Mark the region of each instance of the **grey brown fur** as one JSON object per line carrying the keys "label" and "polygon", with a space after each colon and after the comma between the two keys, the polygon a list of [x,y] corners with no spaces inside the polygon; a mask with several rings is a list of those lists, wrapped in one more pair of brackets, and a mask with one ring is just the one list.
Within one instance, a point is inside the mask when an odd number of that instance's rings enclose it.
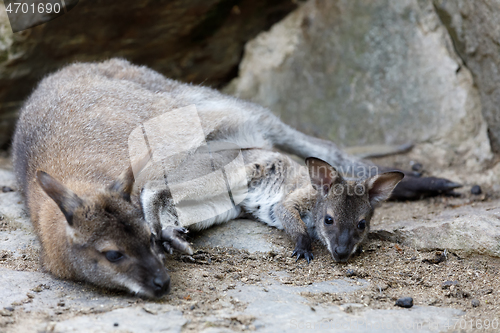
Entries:
{"label": "grey brown fur", "polygon": [[[302,212],[312,212],[310,218],[315,221],[317,232],[337,260],[344,261],[367,232],[360,234],[354,229],[360,218],[369,219],[375,200],[370,201],[370,189],[385,188],[380,198],[387,197],[393,189],[379,184],[395,184],[403,177],[398,173],[375,176],[369,173],[369,165],[346,155],[331,142],[307,136],[287,126],[265,109],[257,105],[221,94],[212,89],[180,83],[166,78],[147,68],[132,65],[125,60],[113,59],[102,63],[71,65],[42,80],[22,109],[13,144],[14,165],[18,181],[25,194],[32,220],[42,244],[44,266],[56,276],[87,281],[109,288],[126,289],[139,294],[158,296],[168,291],[169,279],[161,260],[155,236],[169,240],[178,239],[183,230],[178,226],[160,231],[160,225],[151,218],[145,221],[138,203],[139,190],[152,181],[161,180],[170,169],[147,167],[135,181],[130,167],[139,161],[130,159],[128,141],[131,132],[141,124],[174,109],[195,105],[208,143],[222,141],[236,144],[244,150],[247,165],[275,163],[275,159],[281,159],[296,169],[295,162],[281,154],[269,152],[273,146],[304,157],[313,156],[326,161],[340,171],[374,177],[363,181],[369,190],[363,196],[332,198],[331,193],[321,188],[315,190],[303,176],[297,183],[305,183],[290,193],[283,193],[273,213],[296,242],[299,255],[310,255],[310,241]],[[334,218],[334,227],[322,238],[316,222],[325,218],[325,212]],[[322,182],[354,186],[331,169],[331,176],[323,176]],[[259,213],[251,209],[252,202],[246,202],[246,209],[259,219]],[[321,164],[324,169],[332,167],[319,160],[311,160]],[[173,158],[171,168],[178,167],[180,162]],[[326,244],[335,238],[338,245]],[[258,191],[259,187],[250,186],[250,190]],[[168,205],[168,198],[163,198],[163,204]],[[307,191],[307,200],[300,195]],[[335,249],[343,255],[336,257]],[[265,185],[260,191],[269,191]],[[117,260],[117,252],[123,256]]]}

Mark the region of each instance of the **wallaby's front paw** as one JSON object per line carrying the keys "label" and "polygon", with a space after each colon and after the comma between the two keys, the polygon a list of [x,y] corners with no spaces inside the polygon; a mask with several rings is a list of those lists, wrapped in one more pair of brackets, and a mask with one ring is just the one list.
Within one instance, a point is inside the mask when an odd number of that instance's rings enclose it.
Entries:
{"label": "wallaby's front paw", "polygon": [[171,226],[172,227],[167,227],[162,230],[161,235],[161,239],[164,248],[166,252],[172,254],[174,249],[180,252],[192,255],[194,252],[189,243],[184,238],[188,231],[186,228],[181,227],[177,227]]}
{"label": "wallaby's front paw", "polygon": [[296,261],[297,261],[301,258],[302,258],[306,259],[309,264],[311,262],[310,261],[314,259],[314,257],[312,251],[311,238],[307,235],[302,235],[297,239],[296,246],[293,252],[292,257],[297,257]]}

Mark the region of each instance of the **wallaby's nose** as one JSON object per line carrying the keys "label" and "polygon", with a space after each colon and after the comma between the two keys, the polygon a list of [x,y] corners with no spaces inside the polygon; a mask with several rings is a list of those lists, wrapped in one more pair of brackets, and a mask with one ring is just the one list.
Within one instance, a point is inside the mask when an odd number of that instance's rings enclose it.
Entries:
{"label": "wallaby's nose", "polygon": [[156,276],[153,280],[153,284],[155,288],[155,291],[157,295],[162,295],[169,292],[170,286],[170,278],[167,274],[166,276]]}
{"label": "wallaby's nose", "polygon": [[349,255],[349,251],[347,247],[345,246],[339,246],[335,248],[335,252],[337,255],[339,260],[344,261],[348,259]]}

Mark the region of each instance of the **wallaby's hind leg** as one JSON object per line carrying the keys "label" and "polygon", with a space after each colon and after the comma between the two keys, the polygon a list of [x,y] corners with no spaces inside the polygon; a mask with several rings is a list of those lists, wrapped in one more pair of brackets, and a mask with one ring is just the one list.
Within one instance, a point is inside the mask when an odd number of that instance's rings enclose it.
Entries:
{"label": "wallaby's hind leg", "polygon": [[462,187],[462,185],[443,178],[429,177],[417,177],[406,174],[404,179],[396,187],[393,192],[391,198],[398,200],[418,200],[427,197],[443,194],[456,195],[453,191],[454,189]]}
{"label": "wallaby's hind leg", "polygon": [[[238,137],[238,133],[246,133],[248,128],[253,129],[252,133],[255,138],[255,131],[261,134],[262,139],[269,144],[285,151],[299,156],[303,158],[311,157],[317,157],[327,162],[348,178],[367,178],[392,169],[379,167],[368,161],[356,159],[338,148],[333,142],[313,137],[300,132],[285,124],[266,110],[254,104],[241,101],[236,106],[248,112],[241,112],[241,109],[235,113],[254,116],[244,118],[244,122],[227,122],[225,133],[233,133],[232,137]],[[405,172],[405,177],[397,186],[390,198],[398,200],[418,199],[423,197],[434,196],[446,193],[452,193],[453,189],[461,187],[461,185],[443,178],[427,177],[413,177],[410,172]]]}
{"label": "wallaby's hind leg", "polygon": [[309,136],[296,130],[282,123],[280,132],[276,135],[272,134],[272,139],[276,147],[282,150],[299,156],[303,158],[312,157],[317,157],[327,162],[333,166],[341,173],[349,177],[357,178],[373,176],[376,171],[376,167],[371,163],[367,161],[362,161],[354,157],[349,155],[337,147],[333,142]]}
{"label": "wallaby's hind leg", "polygon": [[274,146],[286,152],[292,153],[304,158],[312,156],[325,160],[341,172],[354,178],[364,177],[368,178],[370,169],[376,170],[371,163],[359,160],[340,150],[333,142],[309,136],[292,128],[281,121],[266,109],[252,103],[235,99],[225,99],[215,102],[211,101],[198,104],[197,109],[209,141],[225,140],[236,144],[243,148],[255,148],[268,149]]}

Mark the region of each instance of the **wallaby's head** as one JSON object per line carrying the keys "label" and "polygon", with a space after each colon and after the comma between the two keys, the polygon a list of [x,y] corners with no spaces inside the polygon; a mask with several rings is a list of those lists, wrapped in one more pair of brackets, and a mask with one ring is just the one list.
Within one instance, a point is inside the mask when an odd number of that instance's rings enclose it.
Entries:
{"label": "wallaby's head", "polygon": [[79,196],[48,174],[42,171],[37,172],[37,180],[41,187],[50,198],[55,201],[65,218],[65,239],[55,240],[65,243],[60,246],[61,252],[54,258],[46,258],[52,260],[60,260],[60,265],[70,265],[74,276],[78,279],[87,281],[106,288],[125,290],[140,295],[148,297],[158,297],[168,292],[170,288],[170,278],[160,258],[158,245],[153,236],[158,234],[160,230],[153,231],[144,219],[141,209],[131,202],[130,195],[134,181],[134,176],[130,168],[107,188],[86,196]]}
{"label": "wallaby's head", "polygon": [[331,166],[326,162],[316,158],[307,158],[306,162],[313,187],[318,191],[316,205],[312,215],[317,236],[327,247],[336,262],[346,262],[352,254],[356,252],[359,244],[365,239],[369,232],[371,218],[377,204],[389,198],[392,191],[405,175],[398,171],[383,173],[361,181],[347,181]]}

